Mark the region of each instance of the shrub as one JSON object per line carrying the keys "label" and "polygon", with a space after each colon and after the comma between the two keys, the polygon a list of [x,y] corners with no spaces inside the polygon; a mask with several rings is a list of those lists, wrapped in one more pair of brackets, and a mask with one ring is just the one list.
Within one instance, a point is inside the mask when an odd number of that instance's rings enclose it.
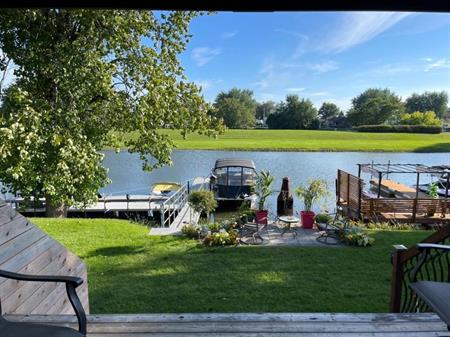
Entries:
{"label": "shrub", "polygon": [[200,230],[200,228],[191,224],[189,224],[184,226],[183,226],[181,230],[183,234],[190,238],[199,238]]}
{"label": "shrub", "polygon": [[210,223],[212,224],[208,224],[208,226],[207,226],[209,231],[215,233],[215,232],[219,232],[222,228],[221,224],[217,223]]}
{"label": "shrub", "polygon": [[333,221],[333,217],[330,215],[326,213],[320,213],[315,216],[315,221],[318,223],[331,223]]}
{"label": "shrub", "polygon": [[417,225],[414,225],[406,223],[401,223],[379,222],[371,222],[365,223],[361,221],[353,223],[354,227],[355,226],[366,229],[385,230],[413,230],[418,228]]}
{"label": "shrub", "polygon": [[376,132],[381,133],[385,132],[394,133],[418,133],[437,134],[442,132],[442,126],[418,125],[363,125],[353,128],[359,132]]}
{"label": "shrub", "polygon": [[342,233],[342,238],[345,243],[349,245],[360,246],[362,247],[371,246],[374,244],[375,240],[373,237],[369,236],[369,234],[357,227],[351,227],[351,228]]}
{"label": "shrub", "polygon": [[435,112],[431,111],[422,112],[416,111],[416,112],[404,114],[401,116],[400,123],[402,125],[416,125],[437,126],[442,126],[442,123],[440,119],[436,116]]}
{"label": "shrub", "polygon": [[205,238],[204,237],[203,243],[208,246],[218,246],[235,245],[238,241],[238,235],[236,231],[232,230],[228,231],[228,232],[224,229],[223,229],[218,232],[208,234]]}
{"label": "shrub", "polygon": [[202,213],[204,212],[208,214],[216,209],[218,204],[214,197],[214,193],[212,191],[204,190],[196,191],[191,192],[188,198],[189,205],[197,212]]}

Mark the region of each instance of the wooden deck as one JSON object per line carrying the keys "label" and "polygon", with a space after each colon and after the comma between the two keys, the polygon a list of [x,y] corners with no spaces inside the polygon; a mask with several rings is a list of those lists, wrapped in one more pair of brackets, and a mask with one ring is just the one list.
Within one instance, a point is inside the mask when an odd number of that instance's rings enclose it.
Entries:
{"label": "wooden deck", "polygon": [[[88,337],[99,337],[112,336],[116,337],[173,336],[181,336],[185,337],[194,336],[222,337],[226,336],[235,337],[239,336],[260,337],[278,336],[337,337],[357,336],[362,337],[370,336],[385,337],[415,337],[446,336],[450,335],[445,325],[436,315],[427,313],[417,314],[377,314],[311,313],[255,313],[227,314],[214,313],[210,314],[162,314],[92,315],[88,317]],[[8,319],[22,321],[69,325],[75,327],[75,317],[69,316],[7,316]]]}

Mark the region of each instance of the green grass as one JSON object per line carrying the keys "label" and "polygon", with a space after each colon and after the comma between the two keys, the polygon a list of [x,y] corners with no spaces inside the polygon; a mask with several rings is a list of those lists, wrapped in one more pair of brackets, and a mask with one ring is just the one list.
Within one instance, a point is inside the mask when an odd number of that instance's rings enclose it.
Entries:
{"label": "green grass", "polygon": [[[450,152],[450,133],[432,134],[373,133],[366,133],[343,131],[284,130],[228,130],[216,139],[191,133],[185,141],[176,130],[164,130],[175,140],[176,146],[180,149],[232,150],[263,151],[267,150],[280,151],[358,151],[381,152]],[[134,137],[136,134],[131,134],[126,137]]]}
{"label": "green grass", "polygon": [[88,219],[68,219],[64,220],[36,218],[35,223],[78,255],[87,263],[88,270],[91,313],[213,312],[388,312],[391,265],[388,259],[392,245],[400,243],[410,246],[431,233],[422,231],[373,231],[377,241],[374,247],[366,248],[344,247],[246,247],[208,248],[200,247],[195,241],[179,237],[150,237],[145,227],[120,220]]}

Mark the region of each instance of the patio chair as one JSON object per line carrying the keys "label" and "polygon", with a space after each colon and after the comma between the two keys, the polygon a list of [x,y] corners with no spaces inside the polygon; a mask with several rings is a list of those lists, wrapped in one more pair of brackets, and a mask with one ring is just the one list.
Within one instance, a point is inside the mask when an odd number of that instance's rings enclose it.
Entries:
{"label": "patio chair", "polygon": [[340,233],[346,230],[349,226],[348,221],[344,219],[345,218],[340,219],[340,215],[339,211],[335,213],[330,213],[330,215],[334,215],[333,222],[328,222],[324,225],[320,224],[316,224],[321,232],[322,232],[316,239],[318,242],[330,245],[335,245],[340,243]]}
{"label": "patio chair", "polygon": [[37,324],[22,322],[13,322],[5,319],[1,314],[1,307],[0,310],[0,336],[3,337],[85,337],[87,327],[85,312],[76,292],[76,288],[82,284],[83,280],[79,277],[65,276],[25,275],[2,270],[0,270],[0,277],[22,281],[47,282],[65,282],[68,297],[76,314],[78,321],[78,331],[71,328],[59,326]]}
{"label": "patio chair", "polygon": [[240,240],[238,241],[242,244],[250,244],[246,241],[244,241],[241,239],[249,238],[253,239],[253,243],[258,244],[258,243],[262,243],[264,240],[262,236],[261,235],[261,231],[267,227],[267,225],[261,224],[259,224],[255,222],[249,222],[245,224],[244,224],[239,227],[239,234]]}
{"label": "patio chair", "polygon": [[[437,244],[429,244],[421,243],[416,246],[422,253],[412,273],[412,283],[410,283],[410,287],[417,296],[420,299],[445,322],[450,332],[450,267],[449,258],[450,246]],[[429,278],[441,275],[441,281],[429,280],[418,280],[425,275]],[[420,309],[420,303],[416,302],[417,309]]]}

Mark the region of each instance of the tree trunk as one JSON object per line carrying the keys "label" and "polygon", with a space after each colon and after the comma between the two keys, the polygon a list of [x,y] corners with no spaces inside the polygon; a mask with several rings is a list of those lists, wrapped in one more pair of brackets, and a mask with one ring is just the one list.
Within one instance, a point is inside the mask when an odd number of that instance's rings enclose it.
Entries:
{"label": "tree trunk", "polygon": [[46,217],[57,218],[63,218],[67,217],[68,209],[68,208],[65,204],[61,203],[54,203],[52,202],[50,197],[46,197]]}

